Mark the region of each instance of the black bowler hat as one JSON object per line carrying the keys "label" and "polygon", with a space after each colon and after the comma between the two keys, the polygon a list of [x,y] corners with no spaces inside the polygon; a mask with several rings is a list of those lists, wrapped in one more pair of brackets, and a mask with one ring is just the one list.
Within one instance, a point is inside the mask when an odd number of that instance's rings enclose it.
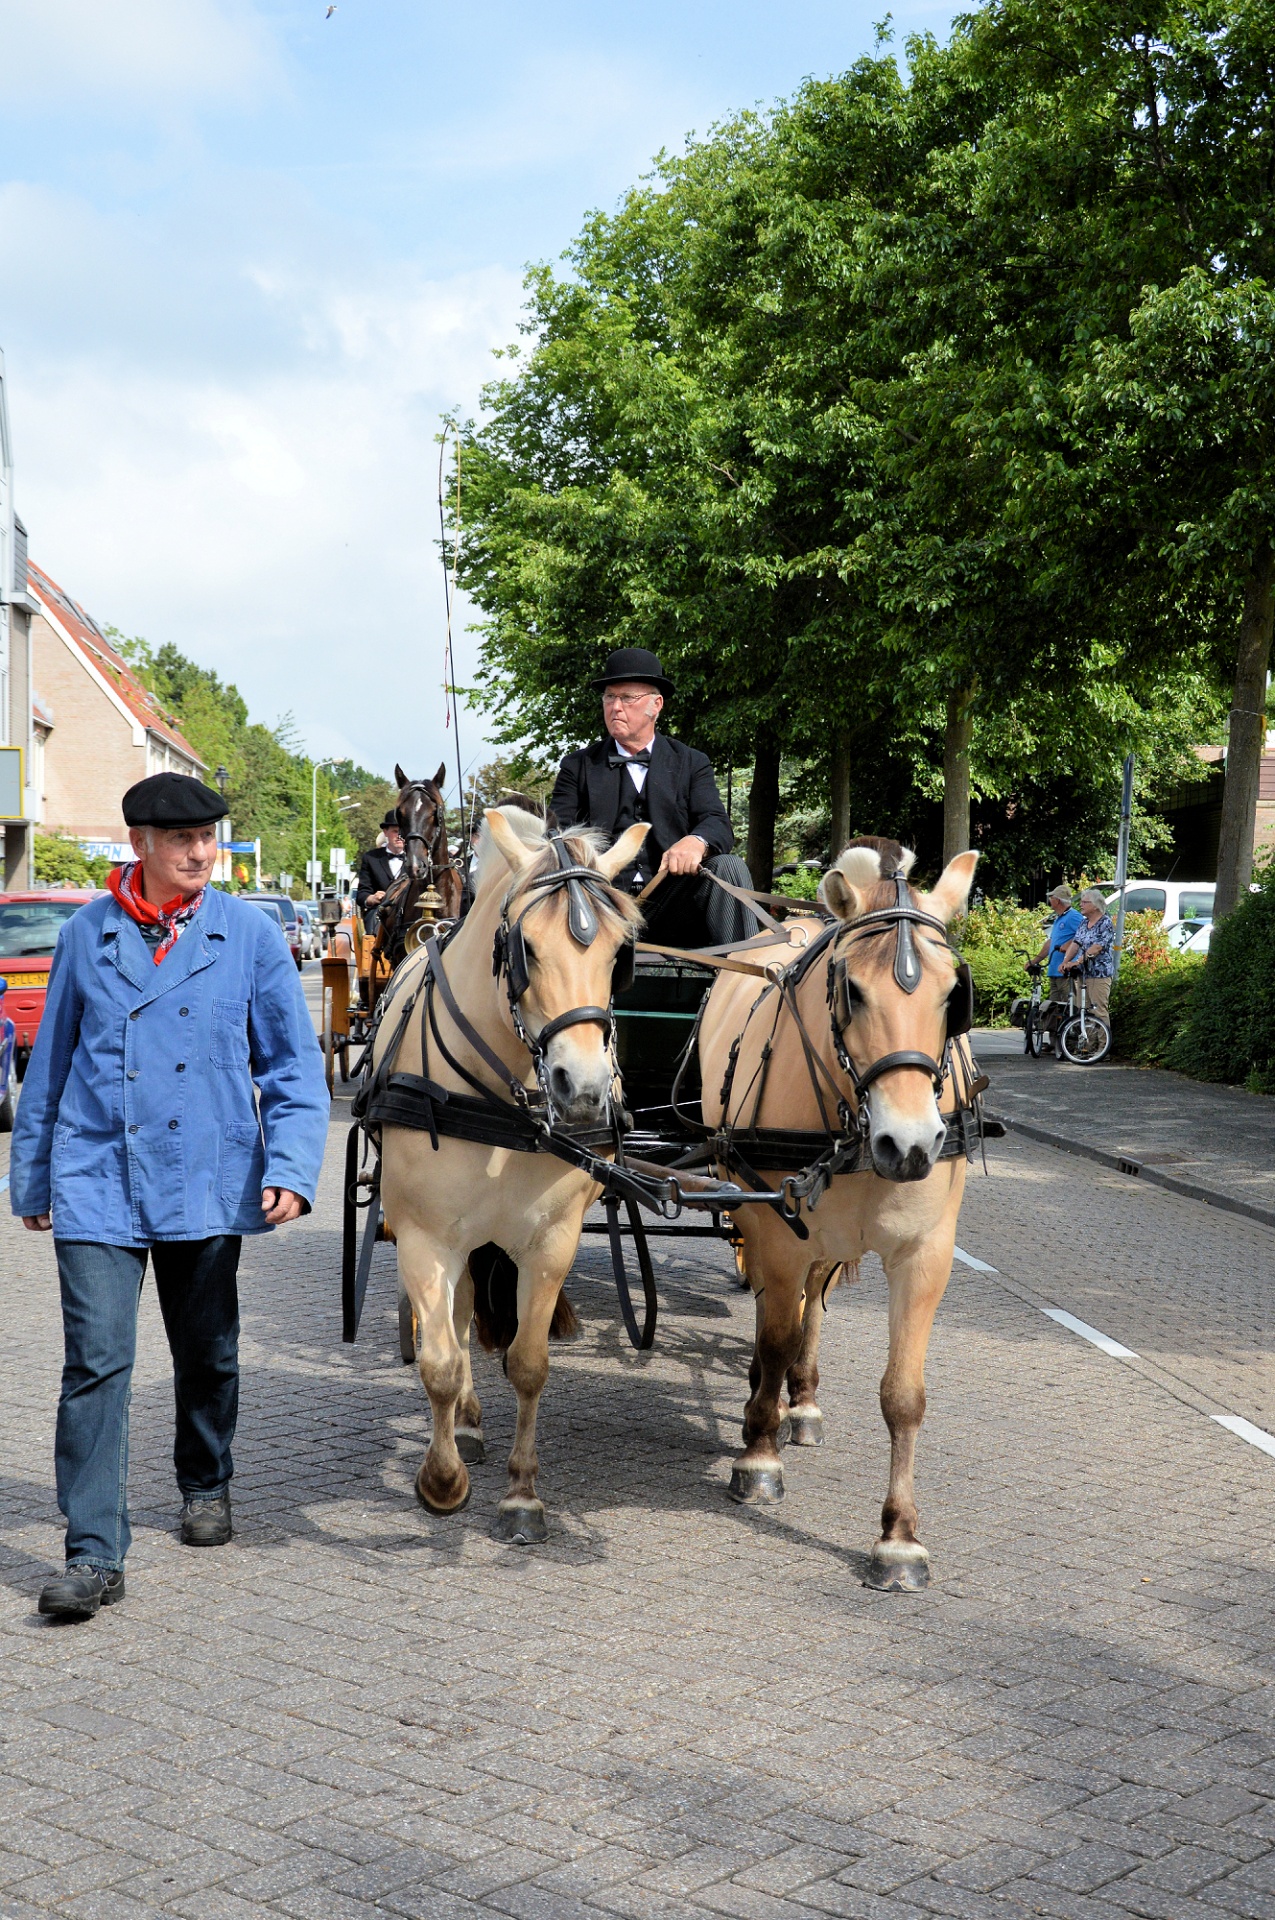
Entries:
{"label": "black bowler hat", "polygon": [[396,810],[390,809],[386,814],[381,823],[381,830],[384,831],[388,829],[399,829],[399,823]]}
{"label": "black bowler hat", "polygon": [[673,684],[664,676],[660,660],[654,653],[642,648],[624,648],[613,652],[608,658],[604,672],[593,679],[590,684],[597,691],[610,684],[628,681],[650,682],[662,695],[671,696],[674,691]]}
{"label": "black bowler hat", "polygon": [[130,827],[184,828],[210,825],[226,816],[227,807],[223,797],[195,778],[170,771],[165,771],[148,777],[130,787],[123,796],[122,807],[125,822]]}

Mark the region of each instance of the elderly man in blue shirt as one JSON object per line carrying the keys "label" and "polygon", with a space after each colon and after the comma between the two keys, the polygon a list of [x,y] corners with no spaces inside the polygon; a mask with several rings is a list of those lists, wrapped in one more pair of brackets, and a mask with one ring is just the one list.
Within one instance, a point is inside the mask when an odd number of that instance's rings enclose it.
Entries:
{"label": "elderly man in blue shirt", "polygon": [[1072,889],[1064,883],[1051,890],[1046,899],[1054,917],[1035,960],[1045,962],[1049,984],[1049,1000],[1055,1026],[1060,1020],[1062,1010],[1069,1000],[1070,984],[1063,972],[1063,955],[1069,944],[1084,925],[1084,918],[1074,905]]}
{"label": "elderly man in blue shirt", "polygon": [[310,1211],[326,1144],[329,1104],[320,1054],[294,962],[276,927],[258,908],[210,887],[223,801],[193,777],[162,772],[128,789],[122,806],[136,860],[112,872],[108,893],[73,916],[59,935],[43,1015],[19,1102],[11,1149],[11,1205],[29,1230],[53,1232],[61,1289],[65,1354],[55,1445],[58,1505],[66,1520],[66,1570],[44,1586],[38,1607],[46,1615],[83,1619],[124,1598],[124,1562],[131,1539],[127,1509],[128,1413],[140,1290],[149,1255],[174,1366],[177,1482],[182,1497],[181,1538],[187,1546],[220,1546],[231,1538],[230,1484],[238,1399],[238,1264],[243,1234],[269,1231]]}

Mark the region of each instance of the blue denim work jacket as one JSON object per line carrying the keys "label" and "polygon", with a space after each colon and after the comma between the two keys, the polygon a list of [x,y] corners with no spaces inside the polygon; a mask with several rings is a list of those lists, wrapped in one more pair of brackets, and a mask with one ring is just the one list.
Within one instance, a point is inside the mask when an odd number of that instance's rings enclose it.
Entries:
{"label": "blue denim work jacket", "polygon": [[319,1047],[293,958],[276,925],[256,907],[209,888],[199,911],[158,966],[136,925],[111,895],[92,901],[66,922],[57,941],[45,1006],[18,1103],[10,1160],[11,1207],[19,1217],[51,1213],[57,1238],[133,1246],[266,1231],[260,1202],[263,1187],[286,1187],[312,1203],[326,1143],[330,1105]]}

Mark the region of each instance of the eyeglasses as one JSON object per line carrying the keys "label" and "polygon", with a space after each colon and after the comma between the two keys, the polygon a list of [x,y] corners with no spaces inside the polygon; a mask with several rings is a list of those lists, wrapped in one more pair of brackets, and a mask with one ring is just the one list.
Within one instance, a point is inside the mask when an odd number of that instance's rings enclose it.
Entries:
{"label": "eyeglasses", "polygon": [[653,697],[650,692],[636,693],[618,693],[606,690],[603,694],[603,704],[617,704],[627,707],[636,705]]}

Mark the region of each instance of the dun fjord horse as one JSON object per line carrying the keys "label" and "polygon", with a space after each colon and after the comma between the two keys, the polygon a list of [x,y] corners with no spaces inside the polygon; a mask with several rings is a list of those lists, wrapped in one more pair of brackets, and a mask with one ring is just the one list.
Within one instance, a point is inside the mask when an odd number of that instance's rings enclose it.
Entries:
{"label": "dun fjord horse", "polygon": [[[444,1515],[464,1507],[470,1488],[465,1462],[483,1459],[480,1407],[468,1358],[471,1320],[484,1344],[501,1351],[519,1404],[507,1492],[498,1509],[497,1537],[523,1544],[546,1538],[545,1512],[536,1490],[537,1406],[548,1376],[548,1338],[575,1326],[562,1286],[577,1250],[584,1213],[601,1191],[585,1174],[548,1153],[521,1152],[440,1134],[436,1149],[428,1133],[386,1124],[382,1137],[382,1199],[386,1220],[397,1242],[400,1275],[419,1324],[419,1371],[433,1411],[433,1435],[416,1483],[420,1500]],[[404,1028],[393,1071],[421,1076],[472,1100],[475,1082],[518,1112],[510,1080],[533,1094],[543,1088],[557,1123],[575,1130],[605,1127],[616,1092],[609,1008],[617,954],[634,939],[640,917],[634,903],[608,882],[637,856],[648,827],[632,827],[604,854],[584,831],[548,840],[544,820],[523,811],[490,809],[485,818],[473,905],[440,957],[447,990],[432,992],[436,1032],[416,1010]],[[397,1016],[431,958],[420,950],[401,966],[374,1050],[374,1071],[393,1042]],[[588,909],[582,928],[563,873],[574,866]],[[488,1049],[508,1077],[502,1086],[473,1038]],[[422,1061],[422,1028],[428,1031],[428,1059]]]}
{"label": "dun fjord horse", "polygon": [[[400,789],[396,809],[398,824],[404,840],[403,867],[380,905],[375,952],[388,960],[391,969],[398,966],[406,955],[406,937],[415,919],[419,897],[432,885],[442,900],[440,918],[455,919],[460,912],[461,880],[448,852],[445,803],[442,788],[447,768],[442,764],[433,780],[411,781],[397,764],[394,775]],[[372,979],[379,977],[374,966]]]}
{"label": "dun fjord horse", "polygon": [[[779,991],[734,973],[721,974],[711,991],[699,1034],[704,1116],[711,1126],[822,1131],[839,1099],[855,1117],[867,1099],[871,1169],[834,1176],[814,1210],[801,1213],[809,1238],[800,1238],[772,1210],[746,1206],[736,1212],[747,1275],[757,1297],[757,1334],[744,1422],[744,1450],[735,1460],[731,1491],[738,1500],[782,1498],[783,1478],[778,1448],[781,1390],[787,1382],[793,1442],[820,1443],[817,1352],[825,1289],[845,1266],[853,1278],[865,1250],[879,1253],[889,1285],[889,1355],[879,1397],[892,1444],[889,1486],[867,1581],[874,1586],[914,1588],[928,1584],[928,1555],[918,1539],[913,1479],[915,1443],[925,1410],[924,1362],[932,1322],[949,1277],[966,1169],[964,1154],[942,1159],[947,1114],[957,1105],[950,1070],[936,1090],[936,1066],[947,1059],[948,998],[964,991],[942,931],[966,901],[978,855],[964,852],[949,864],[930,896],[915,894],[905,881],[914,857],[894,842],[867,838],[850,844],[824,879],[819,896],[841,922],[828,947],[794,989],[802,1026],[780,1003]],[[783,1177],[760,1156],[751,1165],[773,1187]],[[957,1068],[969,1077],[962,1040]]]}

